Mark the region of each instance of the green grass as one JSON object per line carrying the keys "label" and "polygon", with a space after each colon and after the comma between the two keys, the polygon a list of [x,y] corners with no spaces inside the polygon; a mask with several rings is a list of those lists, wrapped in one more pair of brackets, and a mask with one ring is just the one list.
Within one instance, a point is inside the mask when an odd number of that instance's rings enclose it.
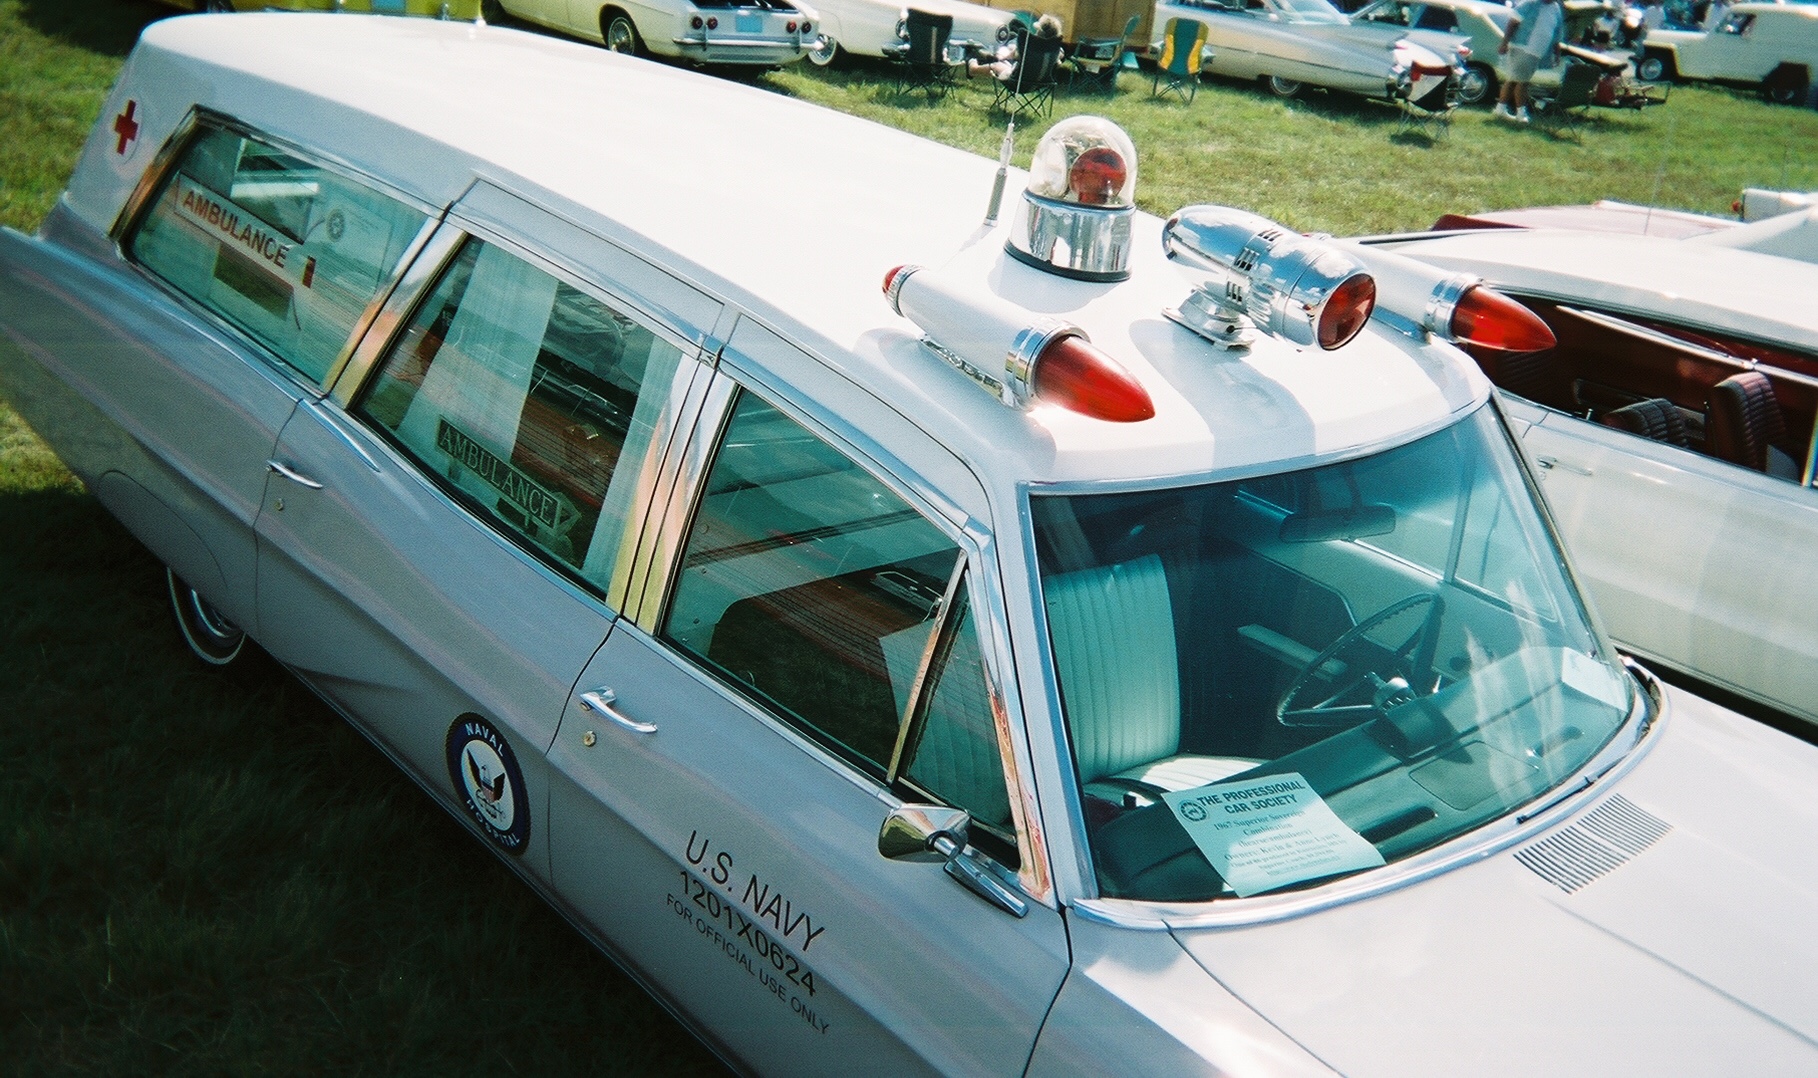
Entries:
{"label": "green grass", "polygon": [[[280,670],[261,664],[220,676],[189,660],[169,623],[159,568],[10,412],[0,405],[0,792],[11,825],[0,830],[0,1047],[9,1073],[683,1073],[716,1069],[704,1051],[353,731]],[[1142,154],[1139,200],[1158,213],[1195,200],[1239,204],[1303,229],[1348,233],[1422,227],[1442,212],[1612,197],[1721,213],[1743,185],[1818,189],[1818,116],[1722,90],[1682,86],[1667,107],[1641,115],[1598,115],[1575,142],[1491,125],[1484,113],[1463,114],[1441,142],[1399,136],[1386,106],[1320,94],[1284,104],[1247,87],[1208,82],[1191,106],[1149,100],[1146,80],[1128,74],[1116,100],[1061,98],[1055,115],[1100,111],[1126,126]],[[31,229],[55,201],[122,59],[142,26],[166,11],[143,0],[0,0],[0,224]],[[761,77],[758,84],[994,156],[1001,132],[983,84],[962,86],[938,105],[896,98],[876,64],[826,71],[801,68]],[[1045,124],[1018,135],[1022,162]]]}

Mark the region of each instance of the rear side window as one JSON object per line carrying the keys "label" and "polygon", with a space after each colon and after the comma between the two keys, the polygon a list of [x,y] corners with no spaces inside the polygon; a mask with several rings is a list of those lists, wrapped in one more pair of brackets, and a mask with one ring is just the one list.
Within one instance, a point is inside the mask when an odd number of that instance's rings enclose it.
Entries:
{"label": "rear side window", "polygon": [[[1009,837],[1012,827],[996,723],[960,549],[949,537],[856,463],[756,396],[741,395],[720,443],[660,632],[663,637],[780,719],[882,782],[965,809],[989,832]],[[1001,858],[1014,858],[1014,849],[992,849]]]}
{"label": "rear side window", "polygon": [[127,244],[131,256],[152,273],[256,339],[311,382],[320,383],[348,342],[355,323],[390,276],[426,220],[424,214],[338,172],[230,130],[206,127],[190,144]]}
{"label": "rear side window", "polygon": [[493,245],[471,239],[463,247],[386,356],[355,411],[383,430],[431,475],[486,518],[570,575],[603,590],[610,582],[643,459],[683,351],[610,304]]}

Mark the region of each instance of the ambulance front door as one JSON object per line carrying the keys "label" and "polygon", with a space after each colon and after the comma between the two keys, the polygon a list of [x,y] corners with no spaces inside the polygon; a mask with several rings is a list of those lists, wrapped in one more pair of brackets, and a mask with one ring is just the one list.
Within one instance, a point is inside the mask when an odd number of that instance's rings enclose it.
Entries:
{"label": "ambulance front door", "polygon": [[[1017,868],[1030,854],[1004,761],[1013,759],[999,619],[978,548],[781,407],[720,377],[722,411],[701,423],[709,438],[692,448],[668,526],[677,550],[634,619],[621,620],[581,677],[552,750],[552,854],[556,887],[621,955],[695,1018],[704,1034],[755,1071],[1020,1074],[1069,963],[1061,915],[1017,886]],[[972,864],[1004,886],[1010,903],[994,903],[965,888],[938,863],[892,860],[879,853],[880,827],[902,803],[938,803],[971,814]]]}

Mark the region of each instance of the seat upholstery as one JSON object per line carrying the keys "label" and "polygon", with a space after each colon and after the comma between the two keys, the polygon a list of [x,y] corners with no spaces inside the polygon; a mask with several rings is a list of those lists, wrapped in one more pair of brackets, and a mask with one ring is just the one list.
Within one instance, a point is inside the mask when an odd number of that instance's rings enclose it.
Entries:
{"label": "seat upholstery", "polygon": [[1606,413],[1600,419],[1601,423],[1658,441],[1681,447],[1689,447],[1689,431],[1683,414],[1669,400],[1651,397]]}
{"label": "seat upholstery", "polygon": [[1726,378],[1712,388],[1707,404],[1706,425],[1706,450],[1713,456],[1762,472],[1779,471],[1771,467],[1776,449],[1785,457],[1786,430],[1784,420],[1769,379],[1758,371],[1744,371]]}
{"label": "seat upholstery", "polygon": [[1213,782],[1254,766],[1254,761],[1179,754],[1181,722],[1180,674],[1170,593],[1162,559],[1153,553],[1126,562],[1049,577],[1044,584],[1052,644],[1081,784],[1109,778],[1127,780],[1164,789],[1184,789]]}

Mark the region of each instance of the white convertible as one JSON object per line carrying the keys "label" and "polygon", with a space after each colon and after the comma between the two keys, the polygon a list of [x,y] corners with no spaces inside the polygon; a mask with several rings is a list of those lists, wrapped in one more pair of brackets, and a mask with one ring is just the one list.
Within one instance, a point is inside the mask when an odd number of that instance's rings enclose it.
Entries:
{"label": "white convertible", "polygon": [[1272,93],[1289,98],[1305,86],[1323,87],[1367,96],[1388,97],[1404,92],[1409,71],[1414,64],[1464,75],[1463,36],[1428,35],[1428,44],[1414,42],[1406,28],[1353,20],[1325,0],[1157,0],[1153,23],[1157,55],[1161,51],[1160,36],[1171,18],[1202,22],[1208,29],[1203,72],[1215,75],[1259,81]]}
{"label": "white convertible", "polygon": [[1367,241],[1367,250],[1390,250],[1492,282],[1542,315],[1558,337],[1558,347],[1518,359],[1484,354],[1482,365],[1501,388],[1532,403],[1512,403],[1527,449],[1543,470],[1548,501],[1612,634],[1628,650],[1776,708],[1818,723],[1818,523],[1818,489],[1814,489],[1814,417],[1818,410],[1818,265],[1743,248],[1746,243],[1796,242],[1816,210],[1683,238],[1540,228],[1438,233]]}

